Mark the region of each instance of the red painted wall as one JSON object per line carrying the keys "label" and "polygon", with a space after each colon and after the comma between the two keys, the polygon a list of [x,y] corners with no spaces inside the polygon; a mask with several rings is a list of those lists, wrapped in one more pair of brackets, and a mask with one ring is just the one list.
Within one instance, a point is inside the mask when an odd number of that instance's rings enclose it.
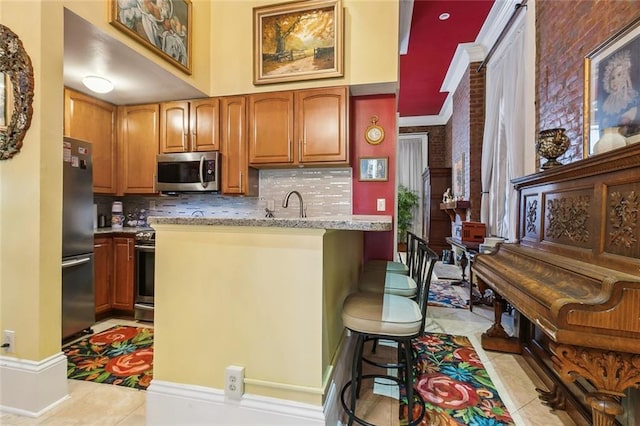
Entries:
{"label": "red painted wall", "polygon": [[[353,169],[353,214],[368,215],[390,215],[395,216],[396,136],[396,95],[373,95],[369,96],[352,97],[350,106],[351,112],[350,132],[351,148],[351,162]],[[373,259],[392,259],[394,250],[394,238],[393,231],[386,232],[366,232],[364,240],[364,260]],[[360,172],[359,161],[361,157],[388,157],[388,181],[359,181]],[[385,130],[385,137],[382,143],[375,145],[368,144],[364,136],[366,128],[371,124],[371,118],[374,114],[378,119],[377,124]],[[385,211],[377,211],[377,202],[378,198],[385,198]]]}

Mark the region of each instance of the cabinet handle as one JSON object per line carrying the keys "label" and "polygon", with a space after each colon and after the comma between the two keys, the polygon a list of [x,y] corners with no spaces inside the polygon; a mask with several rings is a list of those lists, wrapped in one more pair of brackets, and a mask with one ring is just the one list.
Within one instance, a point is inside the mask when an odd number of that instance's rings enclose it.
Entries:
{"label": "cabinet handle", "polygon": [[299,140],[298,155],[298,160],[300,163],[302,156],[302,140]]}
{"label": "cabinet handle", "polygon": [[193,131],[192,134],[191,143],[192,141],[192,150],[196,150],[197,148],[197,135],[195,131]]}
{"label": "cabinet handle", "polygon": [[183,128],[182,136],[182,140],[183,148],[185,151],[189,149],[188,148],[186,144],[186,134]]}
{"label": "cabinet handle", "polygon": [[127,258],[128,260],[132,260],[131,256],[130,255],[130,251],[131,241],[127,240]]}
{"label": "cabinet handle", "polygon": [[289,140],[288,149],[288,161],[291,161],[292,159],[292,142],[293,141]]}
{"label": "cabinet handle", "polygon": [[243,190],[243,174],[244,173],[240,172],[240,176],[239,189],[240,194]]}

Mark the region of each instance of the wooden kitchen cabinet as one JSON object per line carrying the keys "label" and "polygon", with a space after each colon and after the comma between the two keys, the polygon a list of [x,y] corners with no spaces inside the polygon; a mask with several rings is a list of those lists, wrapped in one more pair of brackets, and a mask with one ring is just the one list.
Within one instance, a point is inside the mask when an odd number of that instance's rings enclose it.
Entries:
{"label": "wooden kitchen cabinet", "polygon": [[299,163],[308,163],[317,164],[326,163],[345,164],[349,163],[347,129],[348,111],[347,88],[343,87],[329,88],[296,91],[296,137],[298,141],[298,153],[296,157]]}
{"label": "wooden kitchen cabinet", "polygon": [[198,100],[169,102],[160,104],[160,149],[162,153],[197,152],[219,150],[219,101],[216,97]]}
{"label": "wooden kitchen cabinet", "polygon": [[159,151],[159,115],[160,109],[158,104],[147,104],[143,105],[126,106],[119,108],[121,131],[119,151],[120,155],[119,180],[119,194],[146,194],[155,193],[156,156]]}
{"label": "wooden kitchen cabinet", "polygon": [[234,96],[221,98],[221,143],[222,193],[229,194],[258,195],[258,171],[248,166],[247,127],[247,105],[245,96]]}
{"label": "wooden kitchen cabinet", "polygon": [[95,304],[95,315],[101,314],[111,310],[111,289],[113,269],[113,243],[111,237],[101,238],[94,238],[94,282]]}
{"label": "wooden kitchen cabinet", "polygon": [[104,194],[116,194],[117,190],[117,110],[116,106],[68,88],[64,88],[64,135],[87,141],[92,144],[93,172],[93,189],[95,193]]}
{"label": "wooden kitchen cabinet", "polygon": [[282,164],[293,163],[294,117],[294,91],[274,92],[249,95],[249,164],[271,164],[275,163]]}
{"label": "wooden kitchen cabinet", "polygon": [[112,309],[127,311],[133,311],[134,307],[134,286],[135,262],[134,255],[135,250],[133,237],[113,237],[113,278],[111,298],[111,305]]}
{"label": "wooden kitchen cabinet", "polygon": [[346,86],[314,89],[257,94],[249,96],[249,152],[250,164],[256,167],[275,166],[327,165],[349,165],[349,155],[347,129],[348,115],[348,92]]}

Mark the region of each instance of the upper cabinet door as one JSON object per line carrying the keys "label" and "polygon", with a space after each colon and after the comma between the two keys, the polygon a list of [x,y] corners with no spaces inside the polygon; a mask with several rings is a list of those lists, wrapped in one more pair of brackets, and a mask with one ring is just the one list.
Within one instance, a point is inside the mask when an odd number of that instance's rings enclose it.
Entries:
{"label": "upper cabinet door", "polygon": [[116,106],[72,90],[65,88],[64,131],[65,136],[81,139],[92,143],[93,150],[92,154],[93,162],[93,189],[95,193],[106,194],[115,194],[117,190],[116,158],[117,138],[116,126],[117,118],[117,110]]}
{"label": "upper cabinet door", "polygon": [[121,107],[121,149],[120,186],[120,193],[147,194],[155,192],[156,157],[159,150],[159,104],[154,104]]}
{"label": "upper cabinet door", "polygon": [[349,159],[348,152],[347,135],[348,103],[346,87],[329,88],[302,90],[296,92],[296,132],[298,153],[297,161],[301,163],[348,163]]}
{"label": "upper cabinet door", "polygon": [[220,149],[219,134],[219,98],[209,98],[207,99],[197,100],[191,101],[189,115],[190,113],[190,125],[191,151],[216,151]]}
{"label": "upper cabinet door", "polygon": [[161,152],[166,153],[186,152],[190,151],[189,140],[189,101],[181,101],[179,102],[168,102],[160,104],[160,142]]}
{"label": "upper cabinet door", "polygon": [[294,162],[293,142],[294,134],[294,93],[290,92],[278,92],[249,95],[249,160],[250,164],[290,163]]}
{"label": "upper cabinet door", "polygon": [[222,98],[221,103],[222,121],[221,125],[222,133],[221,153],[222,155],[222,192],[226,194],[243,194],[246,184],[248,164],[247,166],[246,127],[246,98],[242,96]]}

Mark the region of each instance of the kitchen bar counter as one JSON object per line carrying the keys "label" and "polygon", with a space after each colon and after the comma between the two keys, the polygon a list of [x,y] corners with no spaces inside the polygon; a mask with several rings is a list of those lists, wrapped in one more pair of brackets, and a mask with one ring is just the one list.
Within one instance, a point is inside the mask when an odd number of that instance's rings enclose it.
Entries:
{"label": "kitchen bar counter", "polygon": [[[290,218],[148,217],[148,223],[156,230],[154,323],[157,335],[154,345],[154,379],[147,391],[147,409],[151,412],[174,403],[174,386],[193,385],[202,395],[203,406],[212,418],[228,419],[229,423],[240,424],[244,414],[260,407],[269,399],[270,411],[269,424],[337,424],[341,412],[338,399],[339,391],[349,377],[349,355],[352,350],[351,340],[347,338],[341,317],[343,300],[356,289],[363,258],[365,231],[392,231],[391,216],[353,216]],[[231,365],[245,367],[244,395],[239,403],[224,397],[226,370]],[[295,411],[298,423],[289,416]],[[147,418],[152,423],[163,419]]]}
{"label": "kitchen bar counter", "polygon": [[148,218],[149,224],[186,225],[225,226],[260,227],[293,228],[322,229],[335,230],[370,231],[389,231],[393,229],[392,218],[387,215],[352,215],[348,216],[331,216],[300,218],[237,218],[215,217],[161,217],[153,216]]}

